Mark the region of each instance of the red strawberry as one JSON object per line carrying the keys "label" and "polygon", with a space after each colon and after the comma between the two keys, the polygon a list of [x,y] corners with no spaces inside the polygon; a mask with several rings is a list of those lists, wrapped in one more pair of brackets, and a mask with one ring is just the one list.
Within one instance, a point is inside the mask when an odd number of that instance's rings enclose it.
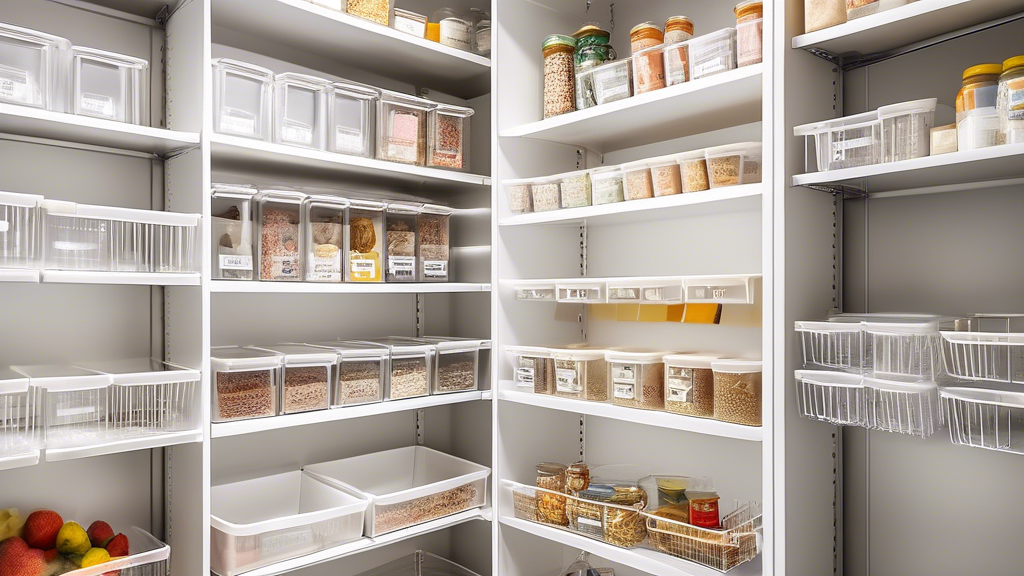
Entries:
{"label": "red strawberry", "polygon": [[125,534],[119,533],[107,544],[106,549],[111,558],[129,556],[129,542]]}
{"label": "red strawberry", "polygon": [[57,549],[52,549],[44,552],[44,558],[47,563],[53,562],[57,557],[59,553]]}
{"label": "red strawberry", "polygon": [[103,548],[115,535],[109,524],[103,521],[94,521],[89,527],[87,531],[92,547]]}
{"label": "red strawberry", "polygon": [[0,576],[42,576],[46,570],[46,564],[43,551],[29,548],[25,541],[16,537],[12,537],[0,542]]}
{"label": "red strawberry", "polygon": [[60,515],[52,510],[38,510],[31,513],[26,520],[24,527],[24,540],[30,548],[41,550],[50,550],[56,548],[57,535],[64,523]]}

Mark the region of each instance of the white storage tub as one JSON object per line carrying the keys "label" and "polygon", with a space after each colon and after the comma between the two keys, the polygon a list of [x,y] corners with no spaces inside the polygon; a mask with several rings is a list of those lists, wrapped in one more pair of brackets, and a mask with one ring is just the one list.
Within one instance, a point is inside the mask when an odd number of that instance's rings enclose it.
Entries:
{"label": "white storage tub", "polygon": [[110,390],[114,377],[88,370],[67,366],[47,365],[13,366],[12,368],[28,378],[37,404],[37,417],[41,417],[45,447],[50,449],[76,447],[102,443],[110,438],[111,424],[109,415]]}
{"label": "white storage tub", "polygon": [[43,219],[44,268],[56,270],[145,273],[199,273],[200,215],[79,204],[45,199],[41,203]]}
{"label": "white storage tub", "polygon": [[66,54],[71,48],[71,43],[66,39],[26,28],[0,23],[0,102],[34,107],[60,112],[65,112],[66,74],[62,63]]}
{"label": "white storage tub", "polygon": [[112,574],[122,576],[160,576],[168,573],[169,568],[170,546],[162,542],[147,532],[137,527],[132,527],[124,531],[129,541],[129,556],[116,558],[102,564],[86,568],[79,569],[64,573],[64,576],[106,576]]}
{"label": "white storage tub", "polygon": [[754,304],[754,282],[757,277],[750,275],[725,275],[704,277],[692,276],[683,278],[686,303],[729,304]]}
{"label": "white storage tub", "polygon": [[838,370],[859,374],[863,372],[863,359],[861,353],[861,326],[859,322],[819,321],[796,321],[795,330],[800,336],[801,340],[804,368],[811,370],[819,369]]}
{"label": "white storage tub", "polygon": [[271,70],[243,62],[223,58],[213,60],[214,86],[214,130],[219,133],[268,141],[272,140],[273,94],[274,75]]}
{"label": "white storage tub", "polygon": [[710,185],[712,189],[726,186],[761,183],[762,146],[761,142],[746,142],[705,149],[705,155]]}
{"label": "white storage tub", "polygon": [[365,535],[372,538],[391,532],[485,505],[487,479],[490,473],[489,468],[422,446],[411,446],[303,467],[305,472],[337,488],[369,500],[365,523]]}
{"label": "white storage tub", "polygon": [[904,376],[933,381],[941,378],[943,374],[940,347],[940,320],[935,317],[906,317],[905,321],[897,317],[882,318],[877,321],[863,321],[862,326],[863,335],[862,348],[866,375],[881,375],[884,379],[891,375]]}
{"label": "white storage tub", "polygon": [[882,125],[882,161],[888,163],[924,157],[930,155],[930,143],[931,129],[934,125],[934,118],[938,99],[932,98],[880,107],[877,112]]}
{"label": "white storage tub", "polygon": [[[882,161],[882,131],[878,110],[837,119],[803,125],[794,128],[795,135],[805,137],[805,171],[828,171],[877,164]],[[811,169],[810,157],[815,159],[815,170]]]}
{"label": "white storage tub", "polygon": [[73,80],[72,94],[73,102],[71,109],[76,114],[140,125],[147,123],[149,114],[148,99],[149,82],[148,78],[149,64],[146,60],[116,53],[75,46],[71,50],[71,72]]}
{"label": "white storage tub", "polygon": [[38,267],[40,255],[40,239],[41,235],[39,205],[43,200],[43,196],[16,193],[0,192],[0,268],[11,269],[33,269]]}
{"label": "white storage tub", "polygon": [[867,428],[922,437],[928,437],[941,427],[943,416],[939,407],[938,387],[935,382],[903,376],[893,376],[887,379],[868,377],[863,378],[867,403]]}
{"label": "white storage tub", "polygon": [[991,389],[976,387],[943,387],[939,392],[950,431],[950,437],[953,444],[976,447],[999,451],[1024,454],[1024,392],[1006,387]]}
{"label": "white storage tub", "polygon": [[478,574],[453,562],[424,551],[420,550],[412,554],[366,572],[362,573],[358,576],[479,576]]}
{"label": "white storage tub", "polygon": [[980,380],[1024,384],[1024,334],[1014,333],[961,332],[941,331],[943,367],[949,375],[970,380]]}
{"label": "white storage tub", "polygon": [[367,501],[331,486],[301,471],[295,471],[211,487],[211,570],[221,576],[231,576],[354,541],[361,537]]}
{"label": "white storage tub", "polygon": [[714,418],[714,379],[712,363],[720,359],[718,355],[704,353],[700,354],[667,354],[663,359],[665,367],[665,411],[672,413],[705,418]]}
{"label": "white storage tub", "polygon": [[727,28],[694,38],[689,41],[689,55],[690,79],[695,80],[732,70],[737,68],[737,33],[735,28]]}
{"label": "white storage tub", "polygon": [[867,396],[862,377],[858,374],[851,374],[842,372],[803,370],[797,370],[795,374],[798,405],[801,414],[806,418],[830,423],[838,425],[867,426]]}
{"label": "white storage tub", "polygon": [[29,378],[8,368],[0,368],[0,459],[32,452],[38,448],[37,437],[37,425],[41,428],[34,401],[34,394],[30,393]]}
{"label": "white storage tub", "polygon": [[213,279],[246,280],[253,280],[253,239],[252,202],[257,190],[249,187],[218,184],[212,184],[211,246],[213,251],[211,265]]}

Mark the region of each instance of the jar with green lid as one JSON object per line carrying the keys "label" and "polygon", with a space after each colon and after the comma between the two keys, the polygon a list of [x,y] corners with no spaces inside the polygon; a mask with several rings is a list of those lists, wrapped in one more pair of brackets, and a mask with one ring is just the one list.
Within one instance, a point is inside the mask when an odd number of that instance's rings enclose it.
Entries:
{"label": "jar with green lid", "polygon": [[569,36],[561,35],[551,35],[546,38],[542,45],[543,57],[544,83],[544,119],[574,111],[576,107],[575,90],[575,77],[574,54],[577,40]]}
{"label": "jar with green lid", "polygon": [[605,62],[616,59],[617,55],[614,49],[610,44],[610,33],[594,24],[587,24],[573,34],[576,44],[574,56],[574,63],[578,69],[600,65]]}
{"label": "jar with green lid", "polygon": [[1024,143],[1024,55],[1008,59],[1004,62],[999,80],[997,100],[997,107],[1000,119],[999,144],[1006,144]]}

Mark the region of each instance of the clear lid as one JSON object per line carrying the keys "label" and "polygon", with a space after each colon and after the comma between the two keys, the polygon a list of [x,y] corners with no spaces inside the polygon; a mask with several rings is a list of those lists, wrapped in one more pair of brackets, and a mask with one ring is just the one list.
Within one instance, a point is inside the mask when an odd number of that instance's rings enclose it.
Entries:
{"label": "clear lid", "polygon": [[387,204],[383,202],[355,199],[350,199],[350,208],[358,210],[383,212],[387,208]]}
{"label": "clear lid", "polygon": [[71,42],[64,38],[39,31],[0,22],[0,37],[5,37],[14,38],[26,42],[37,44],[43,46],[49,45],[62,47],[66,49],[71,47]]}
{"label": "clear lid", "polygon": [[879,107],[877,112],[880,119],[909,114],[919,113],[934,112],[937,106],[938,99],[936,98],[912,101],[885,106]]}
{"label": "clear lid", "polygon": [[427,355],[435,349],[435,345],[426,343],[418,344],[399,337],[390,336],[382,338],[375,338],[359,341],[373,344],[377,344],[388,347],[393,355]]}
{"label": "clear lid", "polygon": [[312,90],[325,90],[332,84],[328,80],[315,76],[297,73],[288,72],[275,75],[275,82],[279,84],[295,85]]}
{"label": "clear lid", "polygon": [[306,193],[290,190],[260,190],[255,197],[255,200],[259,202],[268,202],[300,205],[307,197]]}
{"label": "clear lid", "polygon": [[406,202],[400,202],[396,201],[387,203],[386,210],[389,213],[408,215],[419,215],[422,211],[422,206],[421,204]]}
{"label": "clear lid", "polygon": [[38,195],[4,192],[0,192],[0,205],[23,207],[28,207],[33,208],[38,206],[44,200],[44,196]]}
{"label": "clear lid", "polygon": [[691,40],[691,44],[704,43],[710,43],[730,41],[736,36],[736,28],[732,27],[728,27],[714,32],[696,37]]}
{"label": "clear lid", "polygon": [[669,354],[663,357],[664,364],[678,367],[700,369],[712,369],[712,363],[719,360],[721,356],[711,353],[694,353],[690,354]]}
{"label": "clear lid", "polygon": [[247,75],[258,79],[265,82],[271,82],[274,78],[274,74],[271,70],[252,64],[231,59],[223,58],[212,60],[213,67],[237,74]]}
{"label": "clear lid", "polygon": [[859,332],[861,328],[860,324],[856,322],[826,321],[797,321],[794,323],[796,332]]}
{"label": "clear lid", "polygon": [[39,205],[50,215],[100,219],[147,224],[175,226],[198,226],[201,216],[197,214],[185,214],[170,212],[78,204],[71,202],[52,200],[42,200]]}
{"label": "clear lid", "polygon": [[1021,391],[1019,386],[1014,386],[1006,384],[1000,385],[996,383],[986,383],[983,387],[979,385],[975,386],[963,385],[939,388],[941,397],[973,402],[1017,408],[1024,408],[1024,391]]}
{"label": "clear lid", "polygon": [[201,376],[200,371],[180,366],[152,358],[137,358],[111,361],[76,363],[75,367],[112,376],[112,384],[125,386],[131,385],[163,384],[198,381]]}
{"label": "clear lid", "polygon": [[657,351],[629,348],[620,348],[606,351],[605,358],[608,362],[639,364],[650,364],[663,363],[663,358],[671,352]]}
{"label": "clear lid", "polygon": [[679,153],[646,159],[651,168],[655,168],[678,164],[679,160]]}
{"label": "clear lid", "polygon": [[537,464],[536,469],[538,477],[545,477],[564,476],[568,468],[566,465],[560,463],[550,462],[544,462]]}
{"label": "clear lid", "polygon": [[439,215],[444,216],[451,216],[455,211],[451,208],[443,206],[430,204],[424,204],[421,208],[421,212],[425,214]]}
{"label": "clear lid", "polygon": [[439,103],[436,106],[436,111],[440,114],[465,118],[471,117],[475,114],[475,110],[471,108]]}
{"label": "clear lid", "polygon": [[283,359],[282,355],[276,352],[248,347],[235,346],[211,347],[211,369],[216,372],[221,371],[272,369],[280,367]]}
{"label": "clear lid", "polygon": [[714,158],[726,156],[740,155],[747,156],[760,156],[762,153],[762,143],[758,142],[746,142],[709,148],[705,150],[705,157],[710,158]]}
{"label": "clear lid", "polygon": [[248,186],[213,183],[211,186],[212,191],[210,195],[214,198],[236,199],[250,200],[258,193],[257,189]]}
{"label": "clear lid", "polygon": [[545,347],[535,346],[505,345],[504,349],[507,354],[515,356],[519,356],[541,358],[552,358],[552,353],[551,349]]}
{"label": "clear lid", "polygon": [[388,103],[397,104],[402,106],[426,111],[433,110],[437,105],[433,102],[429,100],[402,93],[386,90],[381,90],[381,101]]}
{"label": "clear lid", "polygon": [[443,353],[448,352],[460,352],[487,349],[491,348],[492,341],[489,339],[484,339],[456,337],[424,336],[416,339],[414,339],[435,345],[438,351]]}
{"label": "clear lid", "polygon": [[382,345],[349,341],[336,341],[334,342],[320,342],[309,344],[312,346],[324,348],[333,349],[343,360],[349,358],[369,358],[381,360],[385,358],[389,355],[389,349]]}
{"label": "clear lid", "polygon": [[621,166],[616,165],[614,166],[607,166],[591,169],[591,179],[605,179],[615,177],[622,178],[622,170]]}
{"label": "clear lid", "polygon": [[806,370],[795,370],[795,380],[832,387],[859,388],[863,388],[864,383],[862,375],[843,372]]}
{"label": "clear lid", "polygon": [[72,46],[72,53],[73,57],[81,57],[87,59],[99,61],[104,63],[122,68],[128,68],[140,70],[147,70],[150,64],[147,60],[113,52],[106,51],[79,46]]}
{"label": "clear lid", "polygon": [[559,181],[562,181],[587,175],[592,173],[592,170],[586,169],[582,170],[565,173],[555,176]]}
{"label": "clear lid", "polygon": [[0,367],[0,394],[5,394],[22,393],[27,392],[29,384],[29,378],[23,374],[10,368],[4,368]]}
{"label": "clear lid", "polygon": [[342,93],[353,98],[369,100],[379,98],[381,94],[381,90],[374,87],[344,80],[335,81],[330,84],[330,88],[336,92]]}
{"label": "clear lid", "polygon": [[542,44],[542,48],[545,49],[555,46],[559,46],[576,47],[576,40],[571,36],[556,34],[546,36]]}
{"label": "clear lid", "polygon": [[283,361],[285,365],[307,365],[333,363],[337,361],[338,357],[337,353],[332,351],[328,351],[323,348],[302,344],[277,344],[275,345],[260,345],[251,347],[251,348],[273,352],[283,355]]}
{"label": "clear lid", "polygon": [[762,361],[758,360],[721,360],[712,362],[712,368],[714,372],[743,374],[744,373],[758,373],[762,371]]}
{"label": "clear lid", "polygon": [[30,365],[28,366],[12,366],[13,370],[29,378],[32,386],[54,391],[65,391],[86,390],[104,388],[113,384],[113,376],[72,366],[60,365]]}
{"label": "clear lid", "polygon": [[586,362],[597,360],[603,360],[608,351],[603,349],[576,347],[560,348],[554,347],[549,349],[551,356],[557,360],[577,361]]}
{"label": "clear lid", "polygon": [[320,207],[327,207],[332,209],[343,210],[350,206],[350,202],[348,199],[336,196],[320,194],[307,195],[304,201],[309,204]]}
{"label": "clear lid", "polygon": [[696,150],[684,152],[676,155],[677,162],[681,163],[688,162],[696,160],[701,160],[706,158],[706,150]]}

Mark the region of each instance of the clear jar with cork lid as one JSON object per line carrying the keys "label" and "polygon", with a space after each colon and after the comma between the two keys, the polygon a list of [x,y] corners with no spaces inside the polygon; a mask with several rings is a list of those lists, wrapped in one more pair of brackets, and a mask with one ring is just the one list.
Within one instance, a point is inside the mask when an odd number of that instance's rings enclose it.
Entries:
{"label": "clear jar with cork lid", "polygon": [[555,34],[548,36],[544,41],[542,47],[544,79],[544,101],[543,116],[547,118],[575,111],[576,107],[574,55],[576,43],[575,39],[569,36]]}
{"label": "clear jar with cork lid", "polygon": [[745,0],[737,5],[734,9],[737,21],[736,29],[737,37],[737,61],[738,67],[748,66],[762,62],[763,6],[762,0]]}
{"label": "clear jar with cork lid", "polygon": [[644,22],[631,29],[630,34],[631,52],[634,54],[644,49],[663,44],[665,40],[663,28],[653,22]]}

